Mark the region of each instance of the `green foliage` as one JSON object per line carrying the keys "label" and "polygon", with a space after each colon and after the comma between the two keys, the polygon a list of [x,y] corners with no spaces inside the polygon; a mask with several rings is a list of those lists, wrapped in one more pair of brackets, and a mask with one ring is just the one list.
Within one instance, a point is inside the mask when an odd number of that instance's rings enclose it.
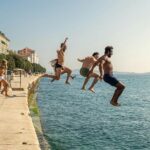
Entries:
{"label": "green foliage", "polygon": [[6,55],[6,58],[8,62],[8,70],[13,70],[15,67],[15,61],[12,56],[13,55]]}
{"label": "green foliage", "polygon": [[37,64],[33,63],[33,64],[26,59],[21,57],[21,56],[18,55],[12,52],[7,55],[1,54],[0,55],[0,61],[4,59],[6,59],[8,62],[8,70],[12,70],[16,68],[24,69],[27,73],[28,72],[32,71],[32,73],[42,73],[46,72],[46,69],[39,64]]}
{"label": "green foliage", "polygon": [[24,63],[25,63],[24,69],[26,72],[30,72],[31,69],[32,71],[32,67],[33,68],[31,63],[27,60],[26,59]]}
{"label": "green foliage", "polygon": [[0,61],[7,58],[6,57],[4,54],[0,54]]}
{"label": "green foliage", "polygon": [[18,55],[14,54],[13,56],[12,54],[14,61],[15,59],[15,64],[16,68],[26,69],[25,68],[25,62],[24,58],[23,58]]}
{"label": "green foliage", "polygon": [[33,63],[32,65],[33,67],[33,72],[35,73],[42,72],[42,73],[46,72],[46,69],[41,66],[41,65]]}

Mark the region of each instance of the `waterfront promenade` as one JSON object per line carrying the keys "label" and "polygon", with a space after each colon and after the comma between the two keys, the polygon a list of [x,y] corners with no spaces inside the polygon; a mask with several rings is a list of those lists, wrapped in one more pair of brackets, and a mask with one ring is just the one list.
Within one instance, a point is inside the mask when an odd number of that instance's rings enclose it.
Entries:
{"label": "waterfront promenade", "polygon": [[[40,150],[40,148],[36,133],[32,122],[32,117],[31,119],[28,106],[27,95],[28,97],[28,92],[27,88],[29,83],[31,83],[36,80],[39,76],[33,76],[29,77],[22,77],[22,86],[24,89],[24,91],[11,91],[14,96],[10,97],[6,97],[2,95],[0,95],[0,150]],[[17,86],[18,86],[18,82],[16,82],[17,78],[12,81],[12,86],[16,85]]]}

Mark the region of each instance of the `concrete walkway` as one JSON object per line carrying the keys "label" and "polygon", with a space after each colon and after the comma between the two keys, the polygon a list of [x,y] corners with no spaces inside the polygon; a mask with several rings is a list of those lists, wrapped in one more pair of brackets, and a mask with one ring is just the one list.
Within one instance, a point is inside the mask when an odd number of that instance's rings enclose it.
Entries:
{"label": "concrete walkway", "polygon": [[[33,76],[31,77],[22,78],[23,84],[22,82],[22,87],[26,90],[22,91],[14,91],[11,93],[17,96],[13,97],[8,97],[8,98],[0,94],[0,150],[40,150],[39,144],[35,131],[32,121],[31,117],[29,115],[29,110],[27,100],[27,88],[29,83],[31,83],[37,79],[38,77]],[[13,87],[14,85],[18,86],[15,78],[12,82],[13,82]]]}

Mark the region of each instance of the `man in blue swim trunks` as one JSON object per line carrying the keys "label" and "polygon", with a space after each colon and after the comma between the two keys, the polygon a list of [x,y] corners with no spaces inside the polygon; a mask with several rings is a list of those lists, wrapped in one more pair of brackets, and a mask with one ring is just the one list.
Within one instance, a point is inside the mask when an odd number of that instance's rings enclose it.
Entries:
{"label": "man in blue swim trunks", "polygon": [[115,93],[114,94],[110,102],[113,106],[119,106],[118,101],[119,96],[120,96],[125,88],[125,86],[113,76],[113,66],[111,62],[111,59],[110,59],[113,54],[113,47],[111,46],[107,46],[105,49],[105,54],[97,60],[97,61],[93,66],[90,72],[90,73],[94,71],[93,70],[98,63],[99,63],[99,65],[100,77],[104,79],[103,80],[112,86],[116,87]]}

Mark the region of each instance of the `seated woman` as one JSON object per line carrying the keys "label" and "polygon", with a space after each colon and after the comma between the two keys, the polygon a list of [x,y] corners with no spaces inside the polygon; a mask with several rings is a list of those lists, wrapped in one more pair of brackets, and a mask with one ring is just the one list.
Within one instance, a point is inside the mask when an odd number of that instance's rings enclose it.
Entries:
{"label": "seated woman", "polygon": [[7,61],[6,60],[2,60],[1,64],[0,65],[0,85],[2,86],[3,84],[3,90],[2,88],[1,94],[5,94],[5,96],[9,96],[7,92],[8,92],[8,89],[9,85],[7,81],[5,80],[5,76],[7,69]]}

